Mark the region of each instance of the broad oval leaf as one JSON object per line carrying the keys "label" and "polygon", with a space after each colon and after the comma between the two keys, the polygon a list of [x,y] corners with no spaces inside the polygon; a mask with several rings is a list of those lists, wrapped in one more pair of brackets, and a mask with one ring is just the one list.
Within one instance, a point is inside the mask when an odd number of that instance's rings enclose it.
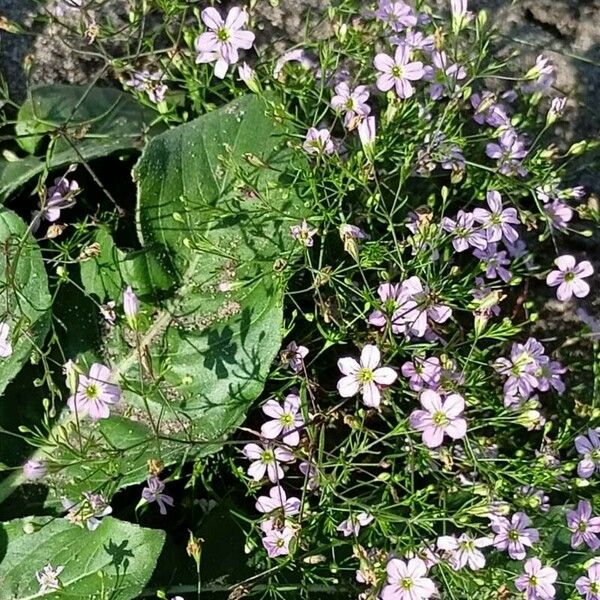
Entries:
{"label": "broad oval leaf", "polygon": [[50,320],[51,299],[48,289],[48,281],[40,249],[25,223],[20,217],[10,210],[0,207],[0,323],[8,324],[9,332],[8,340],[12,348],[10,356],[0,357],[0,395],[30,357],[33,350],[41,345],[48,331]]}
{"label": "broad oval leaf", "polygon": [[[106,516],[95,531],[89,531],[62,519],[43,517],[31,517],[0,524],[0,600],[32,600],[37,598],[81,600],[99,598],[101,589],[112,600],[127,600],[138,597],[151,576],[164,543],[165,533],[159,530],[147,529]],[[42,593],[35,574],[49,564],[53,567],[65,567],[60,574],[61,590],[56,593]]]}
{"label": "broad oval leaf", "polygon": [[103,88],[55,84],[32,88],[30,97],[22,106],[19,112],[16,127],[17,140],[22,148],[30,154],[40,150],[40,145],[46,133],[55,132],[56,136],[49,148],[48,155],[39,158],[29,156],[16,160],[0,159],[0,201],[4,200],[19,188],[41,173],[74,163],[78,163],[106,156],[118,151],[141,150],[147,137],[161,130],[162,126],[152,125],[157,113],[139,105],[132,96],[112,88]]}

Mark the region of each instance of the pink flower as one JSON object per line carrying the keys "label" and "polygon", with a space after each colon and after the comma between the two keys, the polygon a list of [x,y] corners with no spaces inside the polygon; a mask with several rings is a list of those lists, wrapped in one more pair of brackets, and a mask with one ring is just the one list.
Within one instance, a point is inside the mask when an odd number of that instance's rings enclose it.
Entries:
{"label": "pink flower", "polygon": [[142,498],[148,503],[156,502],[159,508],[160,515],[167,515],[167,506],[173,507],[174,501],[170,495],[163,493],[165,488],[165,483],[156,476],[152,476],[147,479],[147,486],[142,489]]}
{"label": "pink flower", "polygon": [[40,587],[39,591],[42,595],[49,591],[59,590],[61,587],[59,576],[65,567],[61,565],[54,568],[51,564],[47,564],[42,570],[36,572],[36,578]]}
{"label": "pink flower", "polygon": [[77,392],[68,399],[68,405],[71,411],[77,413],[79,418],[88,414],[94,420],[104,419],[109,417],[110,413],[110,407],[115,405],[119,401],[121,393],[119,386],[110,382],[111,373],[109,368],[101,364],[95,363],[91,366],[88,376],[80,374],[78,380]]}
{"label": "pink flower", "polygon": [[303,149],[310,155],[332,155],[335,151],[335,146],[328,129],[325,128],[319,129],[312,127],[307,132],[303,145]]}
{"label": "pink flower", "polygon": [[576,548],[585,543],[592,550],[597,550],[600,546],[600,541],[596,534],[600,532],[600,517],[592,517],[592,507],[589,501],[585,500],[579,500],[576,510],[568,510],[566,516],[567,526],[572,533],[571,540],[571,544],[572,548]]}
{"label": "pink flower", "polygon": [[368,116],[360,121],[358,125],[358,132],[361,143],[364,148],[370,148],[374,142],[376,137],[376,118],[373,116]]}
{"label": "pink flower", "polygon": [[7,322],[2,322],[0,325],[0,358],[6,358],[12,355],[13,350],[10,338],[10,328]]}
{"label": "pink flower", "polygon": [[270,558],[275,558],[279,556],[284,556],[289,554],[289,547],[291,542],[294,538],[294,531],[286,526],[280,530],[275,528],[271,529],[263,539],[262,542]]}
{"label": "pink flower", "polygon": [[553,584],[556,580],[558,575],[556,570],[548,566],[544,567],[539,559],[534,557],[526,561],[524,565],[524,574],[520,575],[515,582],[515,585],[518,590],[525,593],[526,600],[552,600],[555,596],[556,592]]}
{"label": "pink flower", "polygon": [[282,353],[282,358],[288,362],[288,366],[294,373],[298,373],[302,371],[304,364],[304,358],[309,354],[309,349],[301,345],[299,346],[295,341],[291,341]]}
{"label": "pink flower", "polygon": [[231,8],[225,20],[221,16],[215,8],[210,7],[203,10],[201,14],[202,20],[209,30],[196,38],[195,43],[195,49],[197,53],[196,63],[215,62],[215,76],[222,79],[225,75],[229,66],[236,63],[239,59],[238,49],[250,49],[255,39],[254,33],[242,29],[246,24],[248,17],[247,13],[238,7]]}
{"label": "pink flower", "polygon": [[370,95],[366,86],[360,85],[351,90],[347,82],[342,82],[335,87],[335,94],[331,101],[331,105],[334,109],[344,113],[344,126],[348,129],[352,129],[368,115],[371,109],[366,103]]}
{"label": "pink flower", "polygon": [[407,98],[413,95],[414,90],[409,81],[416,81],[422,79],[425,73],[422,62],[418,61],[410,62],[410,48],[404,44],[397,47],[393,60],[389,55],[383,53],[377,54],[374,60],[374,66],[381,74],[378,76],[376,85],[380,90],[385,92],[395,87],[397,95],[401,98]]}
{"label": "pink flower", "polygon": [[518,232],[511,226],[519,224],[516,208],[503,208],[501,195],[496,191],[489,191],[487,194],[487,203],[490,210],[483,208],[475,208],[473,211],[473,216],[476,221],[482,224],[486,232],[488,242],[498,242],[502,239],[506,240],[510,243],[514,243],[519,237]]}
{"label": "pink flower", "polygon": [[284,472],[280,464],[293,461],[294,457],[290,451],[281,447],[266,443],[259,445],[255,443],[249,443],[244,446],[243,453],[248,459],[252,461],[248,469],[248,475],[258,482],[267,474],[271,483],[276,483],[284,477]]}
{"label": "pink flower", "polygon": [[491,523],[491,527],[495,534],[493,541],[494,547],[499,550],[507,550],[510,558],[517,560],[522,560],[526,555],[526,546],[532,547],[534,543],[539,542],[539,534],[538,530],[530,527],[531,522],[528,516],[522,512],[517,512],[510,519],[500,516],[494,517]]}
{"label": "pink flower", "polygon": [[393,558],[389,561],[386,568],[387,574],[387,583],[384,587],[381,593],[381,600],[425,600],[438,593],[434,583],[431,579],[426,577],[427,571],[425,563],[420,558],[413,558],[406,562],[402,560]]}
{"label": "pink flower", "polygon": [[394,30],[399,31],[407,27],[414,27],[419,22],[411,7],[401,0],[396,1],[390,0],[380,0],[378,8],[375,14],[376,17]]}
{"label": "pink flower", "polygon": [[600,471],[600,437],[597,430],[589,428],[587,434],[578,436],[575,440],[575,445],[577,452],[584,457],[578,462],[577,472],[580,478],[589,479],[596,471]]}
{"label": "pink flower", "polygon": [[123,294],[123,307],[125,315],[130,322],[132,322],[136,319],[139,312],[139,301],[136,295],[132,290],[131,286],[127,286]]}
{"label": "pink flower", "polygon": [[459,395],[454,393],[447,396],[444,401],[436,391],[428,389],[422,391],[419,397],[423,410],[414,410],[410,416],[410,423],[413,428],[422,432],[422,440],[429,449],[439,447],[443,442],[444,435],[448,435],[453,439],[460,439],[466,435],[467,427],[467,422],[462,416],[464,409],[464,399]]}
{"label": "pink flower", "polygon": [[359,533],[361,528],[367,525],[373,521],[374,517],[368,513],[362,512],[354,516],[353,515],[339,524],[336,528],[338,532],[342,533],[344,537],[349,537],[353,535],[356,537]]}
{"label": "pink flower", "polygon": [[558,300],[563,301],[567,301],[574,295],[578,298],[582,298],[588,295],[590,290],[589,284],[582,279],[591,276],[594,271],[590,261],[583,261],[577,264],[575,258],[571,255],[562,255],[554,261],[559,270],[552,270],[547,276],[546,281],[547,285],[554,287],[558,286],[557,293]]}
{"label": "pink flower", "polygon": [[585,596],[585,600],[600,600],[600,563],[598,560],[588,567],[587,572],[587,576],[583,576],[577,579],[575,586],[580,595]]}
{"label": "pink flower", "polygon": [[269,399],[262,408],[263,412],[273,419],[264,423],[261,428],[261,432],[262,436],[268,439],[274,439],[283,433],[282,442],[290,446],[297,446],[300,441],[300,436],[299,431],[305,423],[301,413],[300,399],[297,394],[289,394],[284,399],[283,406],[273,399]]}
{"label": "pink flower", "polygon": [[440,360],[436,357],[415,357],[412,362],[408,361],[403,364],[401,368],[401,372],[403,376],[409,378],[409,388],[415,391],[420,391],[425,388],[436,389],[440,382],[442,371]]}
{"label": "pink flower", "polygon": [[382,358],[377,347],[373,345],[365,345],[361,353],[360,363],[353,358],[349,357],[338,359],[338,367],[344,376],[338,382],[337,387],[339,394],[343,397],[352,397],[361,391],[364,405],[375,408],[379,407],[381,398],[380,386],[389,386],[397,379],[397,373],[389,367],[378,367]]}
{"label": "pink flower", "polygon": [[442,536],[437,539],[437,546],[440,550],[444,550],[450,554],[449,561],[451,567],[455,570],[459,570],[468,565],[471,570],[479,570],[485,566],[485,558],[483,554],[479,549],[492,545],[492,540],[486,537],[474,538],[463,532],[457,539],[456,536]]}
{"label": "pink flower", "polygon": [[269,492],[269,496],[260,496],[256,503],[256,510],[263,513],[270,513],[276,511],[280,511],[285,516],[291,516],[299,513],[300,511],[301,501],[295,497],[288,498],[285,492],[281,486],[278,485],[271,488]]}

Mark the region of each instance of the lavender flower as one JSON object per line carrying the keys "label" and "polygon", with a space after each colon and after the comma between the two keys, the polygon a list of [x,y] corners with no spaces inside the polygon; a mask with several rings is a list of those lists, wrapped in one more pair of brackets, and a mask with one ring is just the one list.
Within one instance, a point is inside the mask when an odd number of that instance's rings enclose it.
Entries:
{"label": "lavender flower", "polygon": [[433,51],[432,56],[433,66],[429,66],[425,67],[424,79],[431,82],[429,93],[432,100],[437,100],[445,94],[452,94],[457,90],[459,81],[465,79],[467,74],[463,67],[455,63],[450,63],[446,53],[443,51]]}
{"label": "lavender flower", "polygon": [[542,55],[538,55],[536,59],[536,64],[525,75],[525,79],[532,80],[531,83],[526,83],[521,86],[522,91],[526,93],[548,93],[554,84],[556,79],[556,73],[554,65],[546,58]]}
{"label": "lavender flower", "polygon": [[202,20],[209,30],[196,38],[195,43],[195,49],[197,53],[196,63],[215,62],[214,74],[217,78],[224,78],[229,66],[238,62],[239,58],[238,49],[251,49],[255,38],[255,34],[242,28],[247,24],[248,16],[246,12],[238,7],[231,8],[225,20],[221,16],[215,8],[210,7],[203,10],[201,14]]}
{"label": "lavender flower", "polygon": [[91,366],[88,376],[80,374],[76,393],[68,398],[68,405],[71,411],[77,413],[78,417],[82,417],[88,414],[94,420],[104,419],[110,417],[110,408],[119,401],[121,393],[119,386],[115,384],[110,383],[110,369],[102,364],[95,363]]}
{"label": "lavender flower", "polygon": [[589,428],[586,435],[580,435],[575,440],[575,445],[577,452],[584,457],[578,462],[577,472],[580,478],[589,479],[596,471],[600,471],[600,436],[597,430]]}
{"label": "lavender flower", "polygon": [[124,85],[132,88],[139,92],[145,92],[151,102],[158,104],[164,100],[167,92],[169,88],[164,83],[165,74],[160,70],[151,72],[146,69],[132,73],[130,79],[125,81]]}
{"label": "lavender flower", "polygon": [[75,196],[79,191],[79,184],[74,180],[70,181],[65,177],[54,179],[54,185],[48,188],[45,200],[41,202],[39,211],[34,211],[31,226],[31,230],[34,234],[39,227],[42,219],[46,220],[53,223],[60,218],[61,211],[70,208],[75,205]]}
{"label": "lavender flower", "polygon": [[572,532],[571,541],[571,547],[575,549],[584,543],[592,550],[594,551],[600,548],[600,540],[596,534],[600,532],[600,517],[592,517],[592,507],[589,501],[585,500],[579,500],[576,510],[568,510],[566,514],[566,518],[568,529]]}
{"label": "lavender flower", "polygon": [[487,202],[490,210],[482,208],[476,208],[472,211],[474,220],[482,224],[485,230],[488,242],[498,242],[503,239],[513,244],[519,237],[518,232],[511,226],[519,224],[517,213],[515,208],[503,208],[501,195],[496,191],[489,191],[487,194]]}
{"label": "lavender flower", "polygon": [[167,511],[167,506],[172,507],[174,504],[173,498],[163,492],[165,488],[165,483],[160,480],[157,476],[147,478],[147,486],[142,489],[142,498],[148,503],[156,502],[159,507],[160,515],[166,515]]}
{"label": "lavender flower", "polygon": [[498,277],[508,283],[512,277],[512,273],[507,269],[505,267],[510,264],[506,251],[498,251],[496,243],[490,243],[485,250],[476,249],[473,253],[475,257],[481,260],[484,264],[486,270],[485,273],[486,278],[490,279],[494,279]]}
{"label": "lavender flower", "polygon": [[365,406],[375,408],[379,407],[381,399],[380,388],[391,385],[397,378],[397,372],[388,367],[379,367],[381,360],[380,352],[376,346],[367,344],[361,352],[360,363],[350,356],[338,360],[338,368],[344,376],[338,381],[337,388],[340,395],[345,398],[353,396],[360,392]]}
{"label": "lavender flower", "polygon": [[544,567],[539,559],[534,557],[526,561],[524,565],[524,573],[516,579],[515,585],[518,590],[525,593],[526,600],[552,600],[555,596],[556,592],[553,585],[557,578],[557,571],[551,567],[546,566]]}
{"label": "lavender flower", "polygon": [[291,341],[282,353],[282,358],[287,362],[290,369],[295,373],[299,373],[302,371],[304,364],[304,358],[309,354],[309,349],[301,345],[299,346],[295,341]]}
{"label": "lavender flower", "polygon": [[252,461],[248,469],[248,475],[258,482],[267,474],[271,483],[276,483],[284,477],[284,472],[280,464],[293,461],[294,457],[290,451],[282,447],[273,445],[268,443],[263,443],[262,446],[255,443],[249,443],[244,446],[243,453],[248,459]]}
{"label": "lavender flower", "polygon": [[402,36],[397,35],[391,36],[389,40],[391,44],[398,45],[405,45],[414,50],[420,50],[431,54],[435,48],[435,39],[433,35],[426,35],[422,32],[414,29],[410,29]]}
{"label": "lavender flower", "polygon": [[442,219],[442,228],[446,231],[452,234],[452,245],[457,252],[462,252],[472,247],[483,250],[487,247],[488,241],[485,233],[481,230],[475,229],[474,223],[475,217],[473,213],[469,213],[459,210],[455,220],[445,217]]}
{"label": "lavender flower", "polygon": [[430,448],[439,447],[443,442],[444,435],[448,435],[453,439],[461,439],[466,435],[467,423],[462,415],[465,407],[464,399],[459,394],[449,394],[443,401],[441,396],[433,390],[426,389],[421,392],[419,398],[422,408],[412,412],[409,419],[412,428],[422,432],[423,443]]}
{"label": "lavender flower", "polygon": [[426,600],[437,594],[437,589],[434,583],[431,579],[426,577],[427,569],[425,564],[420,558],[412,558],[406,562],[400,559],[392,558],[388,563],[386,568],[387,574],[387,581],[381,593],[381,600]]}
{"label": "lavender flower", "polygon": [[139,301],[136,295],[132,290],[131,286],[127,286],[123,294],[123,307],[125,315],[130,324],[134,324],[137,318],[139,311]]}
{"label": "lavender flower", "polygon": [[7,322],[0,322],[0,358],[6,358],[12,355],[13,350],[10,338],[10,328]]}
{"label": "lavender flower", "polygon": [[562,255],[554,261],[559,270],[552,270],[547,276],[546,281],[547,285],[554,287],[558,286],[557,293],[558,300],[562,301],[566,301],[571,299],[573,295],[578,298],[582,298],[588,295],[590,290],[590,285],[583,279],[592,275],[594,271],[590,261],[582,261],[578,264],[572,255]]}
{"label": "lavender flower", "polygon": [[530,527],[531,522],[528,516],[522,512],[517,512],[512,516],[510,520],[505,517],[495,517],[491,523],[491,527],[495,534],[493,541],[494,547],[499,550],[506,550],[511,558],[517,560],[522,560],[526,555],[526,547],[532,547],[534,543],[539,542],[539,534],[538,530]]}
{"label": "lavender flower", "polygon": [[388,26],[395,31],[400,31],[405,28],[414,27],[417,23],[417,18],[410,6],[401,0],[394,1],[392,0],[379,0],[379,4],[378,9],[375,14],[377,18],[383,22]]}
{"label": "lavender flower", "polygon": [[314,127],[310,127],[307,133],[303,144],[303,148],[308,154],[317,156],[326,155],[332,155],[335,151],[335,147],[328,129],[323,128],[318,130]]}
{"label": "lavender flower", "polygon": [[484,91],[481,93],[472,93],[470,101],[475,113],[473,118],[478,124],[482,125],[485,123],[494,128],[503,127],[508,127],[510,123],[510,119],[507,108],[504,104],[496,102],[496,97],[491,91]]}
{"label": "lavender flower", "polygon": [[499,139],[499,143],[488,143],[486,147],[486,152],[487,156],[498,161],[499,172],[505,175],[518,175],[523,177],[527,174],[527,170],[521,165],[521,160],[527,156],[528,152],[523,139],[519,137],[515,131],[511,129],[507,129],[501,135]]}
{"label": "lavender flower", "polygon": [[267,551],[269,557],[272,558],[288,555],[290,550],[290,544],[294,538],[294,531],[289,527],[285,526],[280,530],[276,528],[271,529],[262,540],[263,545]]}
{"label": "lavender flower", "polygon": [[344,537],[348,537],[352,536],[357,537],[360,531],[361,527],[365,527],[373,521],[374,517],[368,513],[362,512],[356,515],[352,515],[347,519],[339,524],[336,528],[338,532],[342,533]]}
{"label": "lavender flower", "polygon": [[600,600],[600,562],[597,560],[587,568],[587,576],[580,576],[575,583],[575,586],[579,594],[585,597],[585,600]]}
{"label": "lavender flower", "polygon": [[437,539],[437,547],[449,553],[449,561],[450,565],[453,569],[458,571],[468,565],[471,570],[479,570],[485,566],[485,558],[480,549],[492,545],[492,540],[487,537],[474,538],[463,532],[457,539],[456,536],[442,536]]}
{"label": "lavender flower", "polygon": [[46,564],[42,570],[36,572],[36,578],[40,588],[38,593],[44,594],[51,591],[61,590],[61,583],[58,576],[64,571],[64,566],[53,567],[51,564]]}
{"label": "lavender flower", "polygon": [[399,98],[407,98],[413,95],[414,90],[410,82],[422,79],[425,73],[422,62],[418,61],[410,62],[410,48],[406,46],[402,45],[397,47],[393,60],[389,55],[383,53],[377,54],[374,60],[374,66],[380,73],[377,79],[377,87],[382,91],[388,91],[394,87]]}
{"label": "lavender flower", "polygon": [[297,446],[300,442],[300,436],[299,431],[305,423],[301,413],[300,399],[297,394],[288,394],[284,400],[283,406],[273,399],[269,399],[262,408],[263,412],[273,419],[263,424],[261,428],[261,432],[262,436],[268,439],[274,439],[281,435],[283,443],[292,446]]}
{"label": "lavender flower", "polygon": [[409,378],[409,388],[415,391],[420,391],[425,388],[436,389],[439,385],[441,377],[442,371],[440,360],[436,357],[423,358],[415,357],[412,362],[408,361],[403,364],[401,368],[401,372],[403,376]]}
{"label": "lavender flower", "polygon": [[374,116],[368,116],[360,121],[357,128],[360,140],[366,155],[371,161],[373,159],[372,152],[373,145],[376,138],[376,120]]}
{"label": "lavender flower", "polygon": [[350,130],[357,126],[363,119],[369,115],[371,109],[366,102],[370,95],[366,86],[360,85],[353,89],[350,88],[347,82],[342,82],[335,87],[336,94],[332,97],[331,105],[334,109],[344,113],[344,126]]}
{"label": "lavender flower", "polygon": [[300,512],[301,501],[295,497],[288,497],[282,487],[278,485],[272,487],[269,492],[269,496],[260,496],[256,503],[256,510],[262,513],[271,513],[279,510],[283,517],[292,516]]}

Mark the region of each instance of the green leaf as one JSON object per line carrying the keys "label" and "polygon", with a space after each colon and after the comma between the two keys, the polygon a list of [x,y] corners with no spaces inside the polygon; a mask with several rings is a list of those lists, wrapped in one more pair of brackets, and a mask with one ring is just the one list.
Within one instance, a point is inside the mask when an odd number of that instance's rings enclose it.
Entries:
{"label": "green leaf", "polygon": [[[122,270],[122,254],[101,231],[102,249],[94,268],[84,264],[81,277],[87,290],[101,298],[111,297],[118,301],[125,282],[137,290],[155,290],[154,282],[168,274],[175,288],[168,299],[146,298],[135,332],[130,329],[117,305],[118,322],[105,336],[102,354],[112,371],[112,379],[122,385],[123,397],[110,418],[94,424],[87,419],[80,420],[72,449],[58,442],[37,455],[55,461],[53,483],[71,497],[88,489],[104,489],[107,494],[145,478],[148,458],[159,459],[168,464],[217,451],[262,391],[273,360],[281,345],[283,285],[275,268],[278,260],[289,258],[292,244],[288,226],[298,221],[301,203],[284,176],[289,158],[278,127],[267,113],[267,104],[251,95],[152,139],[134,172],[138,187],[138,223],[146,268]],[[9,483],[0,487],[0,500],[7,495]]]}
{"label": "green leaf", "polygon": [[0,357],[0,395],[20,370],[35,348],[41,345],[48,331],[50,319],[51,298],[48,289],[48,281],[39,246],[29,232],[27,226],[20,217],[11,211],[0,206],[0,322],[8,324],[10,334],[9,338],[12,346],[12,354],[4,358]]}
{"label": "green leaf", "polygon": [[[36,598],[84,600],[100,597],[100,591],[104,590],[104,596],[113,600],[128,600],[138,596],[151,576],[164,542],[164,531],[146,529],[105,516],[96,531],[89,531],[62,519],[43,517],[30,517],[7,522],[0,526],[0,600],[28,600]],[[60,592],[42,594],[35,574],[49,564],[53,567],[64,566],[59,578],[63,586]]]}
{"label": "green leaf", "polygon": [[55,84],[33,88],[30,98],[24,103],[19,112],[16,126],[17,142],[27,153],[32,154],[39,150],[47,134],[52,134],[47,156],[37,158],[30,156],[14,161],[0,159],[0,201],[4,200],[21,186],[42,173],[74,163],[78,163],[106,156],[118,151],[141,150],[147,137],[157,132],[160,128],[151,126],[156,113],[139,105],[132,96],[115,89]]}

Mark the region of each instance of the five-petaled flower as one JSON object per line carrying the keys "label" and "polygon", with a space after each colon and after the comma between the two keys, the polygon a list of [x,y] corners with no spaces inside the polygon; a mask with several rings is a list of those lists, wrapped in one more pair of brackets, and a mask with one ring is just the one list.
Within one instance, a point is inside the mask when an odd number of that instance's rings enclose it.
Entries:
{"label": "five-petaled flower", "polygon": [[433,581],[427,577],[427,568],[424,562],[419,558],[412,558],[406,562],[400,559],[392,558],[388,563],[386,568],[387,574],[387,582],[381,593],[381,600],[425,600],[437,594],[437,589]]}
{"label": "five-petaled flower", "polygon": [[407,98],[413,95],[414,89],[410,82],[419,80],[423,78],[425,73],[423,63],[419,61],[410,61],[410,55],[411,51],[409,47],[405,45],[399,45],[396,50],[393,58],[384,53],[377,54],[374,60],[374,66],[380,72],[376,84],[379,90],[384,91],[390,91],[393,87],[400,98]]}
{"label": "five-petaled flower", "polygon": [[304,358],[308,355],[309,351],[307,347],[298,344],[292,340],[282,352],[282,360],[287,362],[290,369],[295,373],[300,373],[304,366]]}
{"label": "five-petaled flower", "polygon": [[61,565],[54,567],[50,564],[46,564],[41,570],[36,572],[36,578],[40,587],[39,592],[45,594],[46,592],[58,590],[61,588],[61,583],[59,577],[65,567]]}
{"label": "five-petaled flower", "polygon": [[248,475],[256,481],[260,481],[266,473],[272,483],[276,483],[285,476],[280,463],[285,463],[293,461],[294,457],[288,449],[268,443],[264,443],[261,445],[254,443],[244,445],[243,452],[248,459],[252,461],[248,469]]}
{"label": "five-petaled flower", "polygon": [[262,409],[265,414],[273,419],[266,422],[261,426],[261,433],[264,438],[270,439],[274,439],[281,435],[283,443],[290,446],[297,446],[300,441],[300,430],[304,424],[304,420],[301,413],[300,397],[296,394],[290,393],[285,398],[282,405],[274,399],[267,400]]}
{"label": "five-petaled flower", "polygon": [[118,402],[121,394],[119,386],[110,382],[111,373],[109,368],[104,365],[95,362],[91,367],[88,375],[79,374],[77,392],[68,399],[68,405],[71,411],[76,413],[79,418],[88,414],[94,420],[108,418],[110,414],[110,408]]}
{"label": "five-petaled flower", "polygon": [[596,516],[592,517],[592,507],[590,502],[586,500],[579,500],[576,510],[568,510],[566,516],[567,526],[572,533],[571,538],[571,544],[572,548],[576,548],[584,543],[592,550],[597,550],[600,546],[600,540],[596,534],[600,533],[600,517]]}
{"label": "five-petaled flower", "polygon": [[304,220],[298,225],[294,225],[290,227],[290,235],[302,245],[306,247],[312,247],[314,243],[313,237],[317,234],[317,229],[309,226],[306,220]]}
{"label": "five-petaled flower", "polygon": [[296,515],[300,512],[301,500],[296,497],[290,497],[288,498],[284,490],[281,486],[277,485],[272,487],[269,492],[269,496],[260,496],[257,501],[255,506],[257,511],[264,513],[271,513],[278,510],[284,517]]}
{"label": "five-petaled flower", "polygon": [[582,576],[577,579],[575,583],[576,588],[580,595],[584,596],[586,600],[600,600],[600,562],[597,558],[587,569],[587,576]]}
{"label": "five-petaled flower", "polygon": [[493,541],[494,547],[499,550],[506,550],[511,558],[515,560],[522,560],[526,555],[526,547],[532,547],[534,543],[539,542],[539,533],[537,529],[530,527],[531,522],[528,516],[522,512],[517,512],[509,519],[505,517],[499,516],[493,518],[491,524],[491,528],[495,534]]}
{"label": "five-petaled flower", "polygon": [[355,515],[351,515],[350,517],[339,524],[336,528],[338,532],[342,533],[344,537],[357,536],[359,534],[361,527],[364,527],[372,522],[374,518],[371,514],[362,512]]}
{"label": "five-petaled flower", "polygon": [[439,447],[443,442],[444,435],[448,435],[453,439],[460,439],[466,435],[467,423],[462,415],[465,407],[464,399],[458,393],[449,394],[444,400],[435,390],[427,389],[421,392],[419,398],[422,408],[413,411],[410,416],[410,423],[413,428],[422,432],[423,443],[430,448]]}
{"label": "five-petaled flower", "polygon": [[376,408],[380,406],[381,396],[380,388],[391,385],[397,378],[397,373],[389,367],[379,367],[381,359],[380,351],[375,345],[366,344],[361,352],[360,363],[350,356],[338,360],[338,367],[344,376],[338,381],[337,388],[342,397],[351,397],[361,392],[365,406]]}
{"label": "five-petaled flower", "polygon": [[578,476],[586,479],[590,478],[596,471],[600,471],[600,436],[598,430],[589,428],[586,435],[580,435],[575,440],[575,446],[577,451],[582,457],[578,464],[577,470]]}
{"label": "five-petaled flower", "polygon": [[594,271],[590,262],[586,260],[577,263],[575,258],[571,255],[562,255],[554,261],[558,269],[550,272],[547,276],[546,281],[547,285],[554,287],[558,286],[557,291],[557,298],[561,301],[566,301],[571,299],[573,295],[578,298],[582,298],[588,295],[590,290],[590,285],[583,279],[592,275]]}
{"label": "five-petaled flower", "polygon": [[459,570],[468,565],[469,569],[476,570],[482,569],[485,565],[485,558],[480,549],[489,546],[493,543],[492,539],[487,537],[474,538],[463,532],[458,538],[455,536],[442,536],[437,539],[437,548],[449,553],[449,564],[455,570]]}
{"label": "five-petaled flower", "polygon": [[551,567],[547,566],[543,566],[539,559],[534,557],[526,561],[524,565],[524,573],[516,579],[515,585],[518,590],[525,593],[526,600],[552,600],[555,596],[556,592],[553,585],[557,578],[557,571]]}
{"label": "five-petaled flower", "polygon": [[335,94],[332,98],[331,103],[332,108],[344,113],[344,126],[348,129],[354,129],[370,112],[370,107],[366,102],[370,95],[366,85],[360,85],[353,89],[350,88],[347,82],[341,82],[335,88]]}
{"label": "five-petaled flower", "polygon": [[214,71],[216,78],[224,78],[230,65],[237,63],[239,59],[238,49],[250,49],[254,42],[255,37],[254,33],[243,29],[248,19],[248,14],[238,7],[230,8],[225,21],[215,8],[210,7],[203,10],[201,14],[202,19],[208,30],[195,39],[195,49],[197,53],[196,63],[215,63]]}

